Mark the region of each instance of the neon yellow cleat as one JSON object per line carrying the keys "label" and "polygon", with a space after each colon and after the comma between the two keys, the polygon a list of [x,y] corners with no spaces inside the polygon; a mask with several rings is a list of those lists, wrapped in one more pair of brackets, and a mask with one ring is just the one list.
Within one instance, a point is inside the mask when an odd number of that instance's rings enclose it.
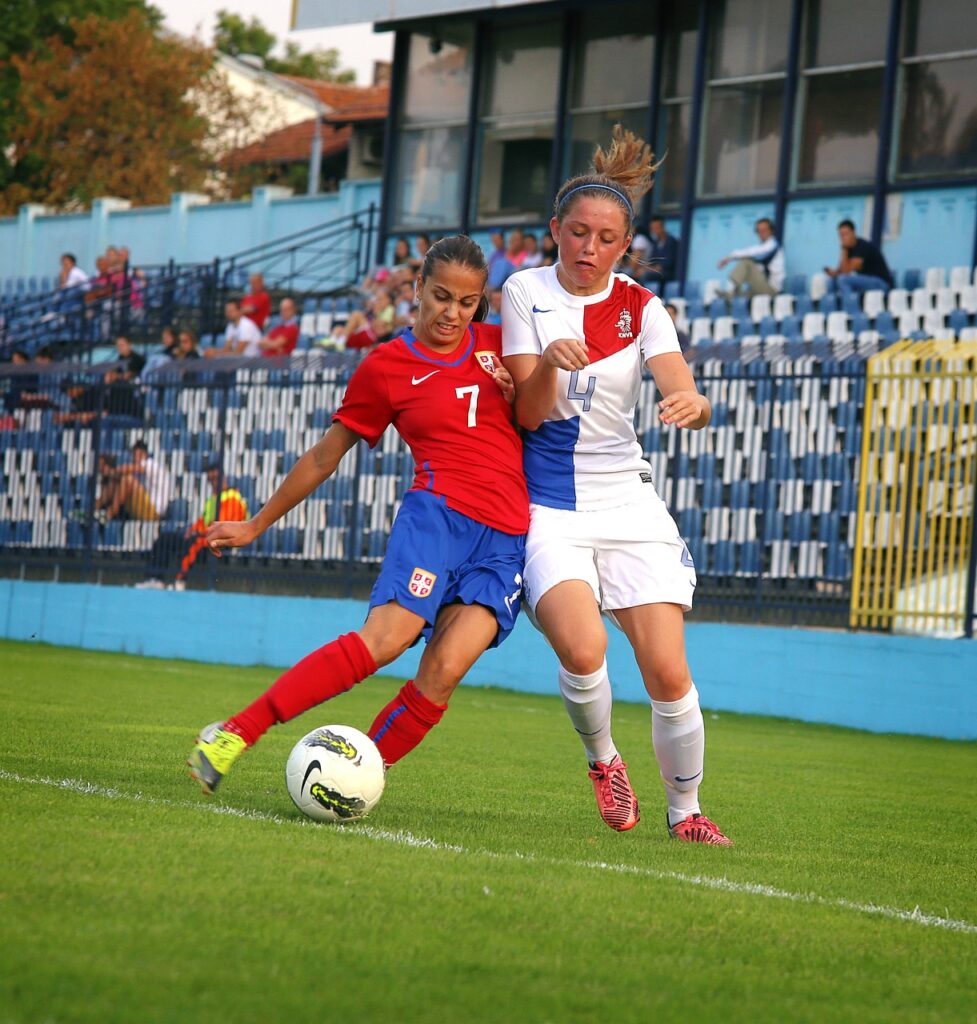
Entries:
{"label": "neon yellow cleat", "polygon": [[197,780],[205,795],[212,795],[224,777],[237,759],[247,748],[245,740],[238,734],[224,729],[224,722],[215,722],[204,728],[198,737],[195,745],[187,760],[191,777]]}

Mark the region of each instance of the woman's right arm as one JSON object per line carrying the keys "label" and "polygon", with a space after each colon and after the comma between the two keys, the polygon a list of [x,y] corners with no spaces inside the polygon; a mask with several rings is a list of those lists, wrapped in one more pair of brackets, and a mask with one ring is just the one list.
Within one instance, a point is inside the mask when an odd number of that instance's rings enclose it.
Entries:
{"label": "woman's right arm", "polygon": [[215,522],[207,531],[207,543],[214,554],[219,555],[222,548],[245,546],[285,515],[334,473],[345,454],[361,439],[360,435],[336,420],[316,444],[303,454],[271,497],[255,516],[243,522]]}

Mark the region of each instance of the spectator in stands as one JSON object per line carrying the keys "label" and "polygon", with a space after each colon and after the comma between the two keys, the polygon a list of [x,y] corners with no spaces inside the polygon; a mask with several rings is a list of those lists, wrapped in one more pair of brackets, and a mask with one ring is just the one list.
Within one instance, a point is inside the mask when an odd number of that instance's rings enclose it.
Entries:
{"label": "spectator in stands", "polygon": [[493,232],[490,237],[492,251],[488,258],[488,275],[487,286],[489,290],[500,289],[509,276],[515,272],[515,267],[508,258],[506,251],[504,235],[500,232]]}
{"label": "spectator in stands", "polygon": [[116,339],[115,344],[117,355],[117,362],[121,363],[121,368],[113,378],[128,381],[133,381],[139,378],[146,364],[146,357],[136,351],[133,347],[129,338],[120,334]]}
{"label": "spectator in stands", "polygon": [[395,308],[388,292],[382,289],[367,301],[366,309],[354,311],[346,323],[345,349],[352,350],[368,348],[387,340],[393,335],[395,316]]}
{"label": "spectator in stands", "polygon": [[132,463],[116,467],[107,467],[103,477],[103,487],[96,503],[96,518],[103,523],[117,518],[124,519],[157,521],[165,515],[171,492],[171,481],[165,468],[149,455],[148,448],[144,441],[138,440],[132,445]]}
{"label": "spectator in stands", "polygon": [[415,246],[417,254],[414,262],[418,273],[422,266],[431,245],[431,240],[429,235],[423,233],[416,236],[415,241]]}
{"label": "spectator in stands", "polygon": [[409,280],[401,283],[398,288],[395,306],[395,318],[394,322],[395,332],[410,328],[414,325],[416,307],[415,302],[415,283]]}
{"label": "spectator in stands", "polygon": [[236,300],[229,300],[225,305],[225,313],[227,320],[223,346],[205,350],[204,355],[209,358],[228,356],[258,357],[262,354],[260,343],[262,339],[261,331],[256,323],[243,313],[242,304]]}
{"label": "spectator in stands", "polygon": [[543,258],[541,264],[543,266],[552,266],[557,262],[558,256],[558,249],[557,244],[548,231],[543,236],[541,250]]}
{"label": "spectator in stands", "polygon": [[112,298],[113,292],[112,274],[109,269],[109,262],[105,256],[98,256],[95,261],[97,274],[94,278],[89,279],[84,296],[85,304],[93,305],[103,300]]}
{"label": "spectator in stands", "polygon": [[675,326],[676,333],[682,353],[688,359],[691,343],[689,333],[680,326],[677,307],[673,303],[668,303],[664,306]]}
{"label": "spectator in stands", "polygon": [[285,356],[290,354],[296,347],[299,337],[299,324],[296,305],[293,299],[286,297],[281,300],[279,308],[279,322],[262,339],[260,343],[262,354],[267,357]]}
{"label": "spectator in stands", "polygon": [[412,260],[409,240],[405,237],[401,236],[396,241],[393,252],[392,263],[394,267],[406,267],[410,268],[412,265]]}
{"label": "spectator in stands", "polygon": [[522,262],[521,269],[529,269],[541,266],[543,261],[543,256],[539,249],[538,241],[535,235],[531,233],[526,233],[524,237],[524,257]]}
{"label": "spectator in stands", "polygon": [[60,259],[59,289],[67,289],[81,287],[88,283],[89,277],[77,264],[75,256],[70,253],[63,253]]}
{"label": "spectator in stands", "polygon": [[265,287],[265,282],[261,273],[256,272],[251,274],[249,278],[250,290],[241,301],[241,312],[257,326],[262,332],[271,313],[272,305],[270,297]]}
{"label": "spectator in stands", "polygon": [[[7,377],[3,381],[7,389],[4,395],[4,410],[11,415],[15,410],[26,407],[25,403],[31,398],[36,397],[39,386],[39,378],[34,374],[20,374]],[[26,352],[16,349],[12,354],[10,362],[15,366],[24,366],[30,364],[30,359]]]}
{"label": "spectator in stands", "polygon": [[513,228],[509,233],[506,248],[506,256],[509,261],[517,270],[521,268],[527,254],[525,247],[525,238],[522,229],[518,228]]}
{"label": "spectator in stands", "polygon": [[719,291],[720,297],[728,299],[739,292],[746,295],[763,294],[773,295],[780,291],[784,284],[786,266],[783,248],[776,236],[773,221],[764,217],[756,221],[755,230],[760,240],[759,244],[735,250],[718,262],[720,270],[734,260],[738,261],[729,275],[729,280],[733,287],[730,291]]}
{"label": "spectator in stands", "polygon": [[501,325],[501,311],[502,289],[491,289],[488,293],[488,311],[485,317],[486,324]]}
{"label": "spectator in stands", "polygon": [[887,292],[894,284],[891,272],[881,251],[869,241],[856,236],[854,223],[846,218],[838,226],[838,232],[841,243],[841,258],[836,268],[824,267],[825,271],[833,280],[841,295],[856,294],[871,290],[881,290]]}
{"label": "spectator in stands", "polygon": [[642,258],[647,265],[641,278],[642,283],[656,291],[661,291],[666,283],[675,279],[679,258],[679,241],[668,233],[664,219],[659,213],[651,217],[649,224],[650,237],[649,246]]}
{"label": "spectator in stands", "polygon": [[177,352],[178,339],[175,328],[169,324],[162,328],[161,335],[161,350],[152,353],[147,357],[145,365],[140,376],[142,380],[151,380],[158,370],[171,364],[178,357]]}
{"label": "spectator in stands", "polygon": [[198,341],[196,333],[192,329],[185,328],[180,331],[178,340],[177,349],[174,358],[180,360],[195,360],[201,358],[198,348]]}
{"label": "spectator in stands", "polygon": [[[199,556],[207,551],[206,532],[214,522],[242,522],[248,518],[248,504],[238,489],[228,486],[219,462],[211,462],[206,468],[207,480],[212,493],[207,499],[200,517],[186,529],[182,536],[182,542],[191,541],[182,558],[172,589],[179,591],[185,590],[186,577]],[[136,589],[165,589],[165,584],[162,577],[168,574],[171,558],[174,551],[174,536],[162,531],[154,545],[150,558],[150,576],[142,582],[136,584]]]}

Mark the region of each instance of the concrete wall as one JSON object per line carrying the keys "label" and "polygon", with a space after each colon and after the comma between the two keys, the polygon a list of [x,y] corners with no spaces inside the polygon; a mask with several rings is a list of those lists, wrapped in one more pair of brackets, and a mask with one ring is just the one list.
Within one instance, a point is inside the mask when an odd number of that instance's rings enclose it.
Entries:
{"label": "concrete wall", "polygon": [[[705,708],[777,716],[871,730],[971,740],[977,739],[977,643],[813,630],[690,623],[687,638],[690,662]],[[365,602],[189,592],[139,591],[123,588],[0,580],[0,635],[4,638],[160,657],[171,657],[227,664],[286,666],[339,634],[360,627],[367,611]],[[556,694],[555,661],[550,649],[523,616],[509,640],[498,650],[487,652],[468,675],[469,685],[491,685],[529,692]],[[644,702],[644,690],[625,639],[612,629],[608,659],[618,700]],[[419,646],[385,670],[395,676],[410,677],[422,652]]]}
{"label": "concrete wall", "polygon": [[205,196],[189,193],[174,194],[168,206],[133,208],[128,201],[109,197],[95,200],[90,211],[78,214],[55,214],[38,205],[25,205],[14,218],[0,218],[0,281],[8,277],[57,276],[60,256],[64,251],[73,252],[82,268],[92,274],[95,259],[109,244],[128,245],[136,265],[160,264],[172,259],[178,262],[207,262],[365,209],[380,202],[381,184],[377,178],[343,182],[337,192],[313,196],[293,196],[290,190],[275,186],[258,187],[249,201],[212,203]]}

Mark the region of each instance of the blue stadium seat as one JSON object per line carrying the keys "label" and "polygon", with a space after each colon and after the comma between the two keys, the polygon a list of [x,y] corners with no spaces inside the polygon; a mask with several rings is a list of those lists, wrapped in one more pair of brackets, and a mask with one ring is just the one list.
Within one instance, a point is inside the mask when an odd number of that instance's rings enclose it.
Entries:
{"label": "blue stadium seat", "polygon": [[853,317],[863,312],[860,295],[853,293],[846,293],[843,298],[841,304],[841,309],[849,315]]}
{"label": "blue stadium seat", "polygon": [[750,483],[746,480],[734,480],[730,486],[730,493],[729,504],[731,509],[741,509],[751,507],[750,490]]}
{"label": "blue stadium seat", "polygon": [[761,569],[760,544],[756,541],[747,541],[738,545],[737,558],[738,574],[754,576],[759,574]]}
{"label": "blue stadium seat", "polygon": [[710,318],[715,319],[719,317],[728,315],[728,306],[726,300],[721,298],[714,298],[709,304],[707,314]]}
{"label": "blue stadium seat", "polygon": [[874,323],[874,329],[878,331],[882,334],[893,332],[895,331],[895,324],[892,314],[887,310],[883,310],[877,314]]}
{"label": "blue stadium seat", "polygon": [[694,320],[705,317],[706,314],[704,305],[700,298],[693,298],[688,300],[686,308],[686,317],[690,323]]}
{"label": "blue stadium seat", "polygon": [[766,338],[771,335],[775,335],[780,333],[777,321],[771,314],[762,318],[758,326],[758,332],[762,338]]}
{"label": "blue stadium seat", "polygon": [[841,538],[840,517],[840,512],[834,511],[833,512],[823,513],[819,516],[818,525],[818,540],[823,543],[839,542]]}
{"label": "blue stadium seat", "polygon": [[837,311],[840,307],[840,302],[837,294],[829,292],[825,294],[818,300],[817,305],[818,310],[826,315],[831,312]]}
{"label": "blue stadium seat", "polygon": [[812,539],[812,516],[809,510],[803,510],[793,513],[788,519],[788,540],[793,544],[799,544]]}
{"label": "blue stadium seat", "polygon": [[703,514],[701,508],[688,508],[679,512],[678,521],[679,533],[688,544],[700,539],[702,535],[702,524]]}
{"label": "blue stadium seat", "polygon": [[847,580],[851,577],[850,550],[846,542],[829,543],[825,551],[824,574],[826,578],[834,580]]}
{"label": "blue stadium seat", "polygon": [[817,452],[807,452],[801,457],[799,477],[806,483],[810,484],[816,481],[824,478],[824,471],[820,457]]}
{"label": "blue stadium seat", "polygon": [[809,295],[807,293],[797,296],[795,303],[794,310],[795,315],[802,318],[807,314],[814,311],[814,305]]}
{"label": "blue stadium seat", "polygon": [[903,271],[902,278],[902,287],[910,291],[922,286],[923,283],[921,270],[914,268]]}
{"label": "blue stadium seat", "polygon": [[702,495],[700,501],[700,506],[705,509],[720,508],[724,506],[723,497],[723,488],[722,481],[715,478],[704,480],[702,486]]}
{"label": "blue stadium seat", "polygon": [[958,335],[964,329],[971,326],[970,318],[966,312],[962,309],[956,308],[949,313],[947,323],[948,327],[954,330]]}
{"label": "blue stadium seat", "polygon": [[864,331],[871,330],[871,322],[868,316],[859,309],[855,313],[851,314],[850,330],[856,337]]}
{"label": "blue stadium seat", "polygon": [[731,541],[724,540],[715,542],[712,551],[712,563],[711,574],[717,576],[732,576],[735,571],[735,557],[734,546]]}
{"label": "blue stadium seat", "polygon": [[786,277],[783,291],[794,295],[798,297],[804,296],[809,298],[807,277],[803,274],[791,274]]}
{"label": "blue stadium seat", "polygon": [[777,509],[767,508],[763,514],[763,521],[761,537],[764,543],[769,543],[773,541],[783,539],[784,533],[784,514]]}
{"label": "blue stadium seat", "polygon": [[682,292],[681,282],[672,280],[665,283],[664,290],[664,299],[667,302],[673,299],[681,297],[681,290]]}
{"label": "blue stadium seat", "polygon": [[825,461],[824,478],[832,482],[839,483],[850,477],[846,456],[842,453],[838,452],[833,452],[827,456]]}
{"label": "blue stadium seat", "polygon": [[702,285],[700,281],[694,280],[686,280],[683,294],[686,299],[691,301],[692,299],[702,300]]}
{"label": "blue stadium seat", "polygon": [[789,340],[800,339],[802,328],[802,323],[801,318],[796,315],[791,315],[784,318],[780,325],[780,333],[786,336]]}

